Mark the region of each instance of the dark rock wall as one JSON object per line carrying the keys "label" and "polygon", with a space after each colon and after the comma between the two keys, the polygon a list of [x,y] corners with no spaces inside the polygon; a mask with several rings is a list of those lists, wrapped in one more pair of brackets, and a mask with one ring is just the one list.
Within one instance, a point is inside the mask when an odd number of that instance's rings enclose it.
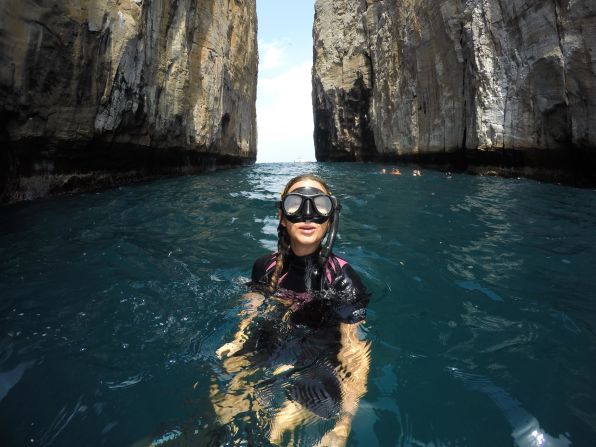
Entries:
{"label": "dark rock wall", "polygon": [[[596,139],[596,2],[589,0],[556,0],[539,2],[526,0],[440,0],[317,0],[314,32],[313,104],[315,117],[315,147],[318,160],[352,159],[411,160],[460,158],[468,162],[522,165],[543,165],[548,169],[595,165]],[[364,92],[360,106],[355,104],[354,90]]]}
{"label": "dark rock wall", "polygon": [[3,202],[26,199],[58,192],[79,190],[164,175],[199,171],[225,165],[255,162],[256,154],[256,79],[257,75],[256,0],[125,0],[119,1],[81,0],[0,0],[0,190]]}

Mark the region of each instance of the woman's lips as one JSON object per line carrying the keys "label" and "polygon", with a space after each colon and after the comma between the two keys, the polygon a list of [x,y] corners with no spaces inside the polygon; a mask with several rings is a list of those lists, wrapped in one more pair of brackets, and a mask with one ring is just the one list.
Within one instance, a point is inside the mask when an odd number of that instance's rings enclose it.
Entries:
{"label": "woman's lips", "polygon": [[316,228],[314,225],[300,225],[298,228],[299,231],[304,234],[309,235],[313,234],[315,232]]}

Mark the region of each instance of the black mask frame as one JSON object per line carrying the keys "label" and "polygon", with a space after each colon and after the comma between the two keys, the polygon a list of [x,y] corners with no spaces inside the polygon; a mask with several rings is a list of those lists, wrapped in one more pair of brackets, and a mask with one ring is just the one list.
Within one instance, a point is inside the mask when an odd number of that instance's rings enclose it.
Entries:
{"label": "black mask frame", "polygon": [[[316,188],[310,187],[301,187],[289,193],[285,194],[277,204],[285,218],[292,223],[303,222],[312,222],[322,224],[331,218],[338,203],[336,198]],[[301,201],[298,207],[292,212],[286,208],[286,203],[291,198],[299,198]],[[317,205],[318,199],[322,197],[325,199],[322,201],[328,205],[329,210],[325,213],[325,206],[321,204]]]}
{"label": "black mask frame", "polygon": [[[336,238],[339,225],[339,217],[341,206],[338,199],[334,196],[325,193],[317,188],[311,187],[301,187],[283,196],[281,201],[276,201],[277,207],[282,211],[282,216],[292,223],[296,223],[302,221],[311,221],[315,223],[322,224],[331,218],[330,228],[326,236],[326,240],[321,246],[318,257],[319,272],[318,273],[321,277],[321,281],[325,283],[326,279],[324,272],[324,268],[328,258],[331,253],[334,242]],[[284,208],[283,201],[288,194],[296,194],[303,197],[302,202],[296,213],[288,214]],[[332,208],[327,216],[319,213],[313,201],[314,196],[324,195],[330,198],[332,203]]]}

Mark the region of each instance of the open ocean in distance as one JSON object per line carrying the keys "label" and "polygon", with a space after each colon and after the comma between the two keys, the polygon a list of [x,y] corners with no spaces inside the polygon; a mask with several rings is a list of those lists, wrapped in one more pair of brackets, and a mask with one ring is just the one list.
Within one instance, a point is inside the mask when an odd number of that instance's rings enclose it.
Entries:
{"label": "open ocean in distance", "polygon": [[410,167],[402,167],[402,176],[380,175],[381,164],[298,163],[294,164],[264,164],[203,175],[169,179],[94,193],[58,197],[0,207],[0,446],[33,446],[266,445],[266,435],[243,419],[230,428],[218,423],[209,396],[213,382],[227,380],[214,351],[233,335],[240,320],[241,300],[254,258],[276,249],[276,200],[289,177],[311,171],[325,178],[343,205],[336,253],[348,259],[361,276],[371,294],[364,331],[372,352],[366,393],[353,421],[348,446],[522,446],[596,446],[596,191],[526,180],[450,174],[427,170],[415,178]]}

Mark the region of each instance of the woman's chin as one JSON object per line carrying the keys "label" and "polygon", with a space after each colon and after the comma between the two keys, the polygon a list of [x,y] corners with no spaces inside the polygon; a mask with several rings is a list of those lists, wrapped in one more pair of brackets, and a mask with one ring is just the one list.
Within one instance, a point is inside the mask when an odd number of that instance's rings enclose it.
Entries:
{"label": "woman's chin", "polygon": [[316,238],[317,234],[317,229],[308,229],[310,230],[304,229],[300,229],[297,234],[303,238],[309,239],[313,239]]}
{"label": "woman's chin", "polygon": [[303,237],[296,237],[293,246],[295,252],[298,251],[300,252],[309,251],[313,252],[317,249],[320,243],[320,239],[313,235],[314,236],[307,237],[301,236]]}

